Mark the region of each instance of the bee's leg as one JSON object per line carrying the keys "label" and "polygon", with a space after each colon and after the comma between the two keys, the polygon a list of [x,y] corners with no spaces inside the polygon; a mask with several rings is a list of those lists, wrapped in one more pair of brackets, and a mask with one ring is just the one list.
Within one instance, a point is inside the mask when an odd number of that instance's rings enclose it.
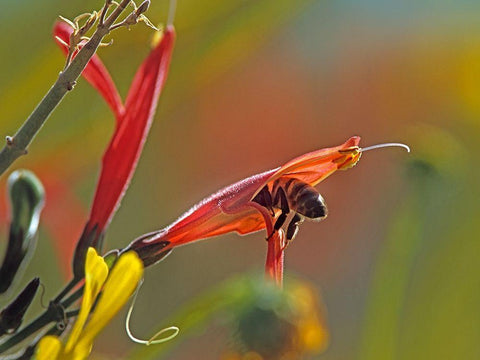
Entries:
{"label": "bee's leg", "polygon": [[283,188],[278,188],[274,198],[274,204],[279,205],[277,206],[281,209],[281,213],[277,219],[277,220],[274,226],[274,231],[276,231],[280,229],[285,222],[290,211],[290,209],[288,203],[287,197]]}
{"label": "bee's leg", "polygon": [[272,218],[275,214],[275,213],[273,209],[273,203],[271,194],[269,191],[267,186],[264,186],[258,194],[251,200],[259,204],[264,207],[271,212],[272,216]]}
{"label": "bee's leg", "polygon": [[275,223],[274,228],[272,232],[267,238],[266,240],[268,241],[274,233],[280,229],[285,222],[289,213],[290,213],[290,209],[288,205],[288,201],[284,190],[280,187],[275,194],[273,202],[275,205],[281,209],[281,213],[278,217]]}
{"label": "bee's leg", "polygon": [[299,228],[299,224],[300,224],[304,221],[304,217],[297,213],[296,213],[291,220],[288,225],[286,233],[286,244],[284,248],[286,248],[289,243],[294,239],[297,233]]}

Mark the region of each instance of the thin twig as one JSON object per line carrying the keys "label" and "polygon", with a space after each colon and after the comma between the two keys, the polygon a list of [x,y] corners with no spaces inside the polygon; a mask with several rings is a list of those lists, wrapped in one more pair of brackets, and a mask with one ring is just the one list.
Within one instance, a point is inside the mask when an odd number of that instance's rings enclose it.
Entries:
{"label": "thin twig", "polygon": [[101,12],[99,20],[99,24],[102,25],[104,24],[105,18],[109,8],[111,4],[111,0],[106,0]]}

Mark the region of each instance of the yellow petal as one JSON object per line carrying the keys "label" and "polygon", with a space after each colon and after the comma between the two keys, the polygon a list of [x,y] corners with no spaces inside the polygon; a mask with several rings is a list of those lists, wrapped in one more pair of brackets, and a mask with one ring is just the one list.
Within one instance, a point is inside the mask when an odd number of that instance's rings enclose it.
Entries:
{"label": "yellow petal", "polygon": [[92,343],[88,344],[77,344],[69,355],[68,357],[60,359],[63,360],[82,360],[87,359],[90,354],[92,347]]}
{"label": "yellow petal", "polygon": [[78,342],[78,347],[79,351],[87,351],[84,349],[90,349],[93,340],[96,336],[116,314],[124,305],[132,294],[143,275],[143,263],[135,252],[131,251],[120,256],[113,268],[104,286],[103,292],[89,321],[85,327],[80,340]]}
{"label": "yellow petal", "polygon": [[59,339],[55,336],[48,335],[42,338],[38,344],[36,352],[36,360],[56,360],[61,349],[61,343]]}
{"label": "yellow petal", "polygon": [[97,254],[97,253],[93,247],[88,248],[85,265],[85,279],[84,292],[80,311],[71,333],[68,341],[65,347],[65,353],[69,353],[73,348],[77,342],[93,305],[108,275],[108,267],[103,258]]}

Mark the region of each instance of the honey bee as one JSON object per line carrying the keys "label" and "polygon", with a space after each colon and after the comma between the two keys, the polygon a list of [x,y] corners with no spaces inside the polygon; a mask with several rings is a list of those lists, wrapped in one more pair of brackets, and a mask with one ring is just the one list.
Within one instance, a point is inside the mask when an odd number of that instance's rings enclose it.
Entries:
{"label": "honey bee", "polygon": [[287,243],[295,238],[300,224],[306,219],[317,221],[323,220],[327,215],[327,207],[323,198],[314,187],[305,182],[293,177],[284,176],[277,179],[270,185],[265,185],[258,194],[254,197],[253,201],[264,207],[272,213],[272,217],[276,216],[276,210],[282,211],[278,216],[274,225],[274,230],[267,238],[267,240],[284,225],[288,218],[290,218],[286,229],[286,237]]}

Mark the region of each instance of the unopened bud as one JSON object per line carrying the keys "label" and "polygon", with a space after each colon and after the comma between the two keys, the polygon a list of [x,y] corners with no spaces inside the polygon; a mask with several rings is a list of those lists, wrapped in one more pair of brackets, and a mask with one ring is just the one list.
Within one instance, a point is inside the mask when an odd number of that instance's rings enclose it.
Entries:
{"label": "unopened bud", "polygon": [[38,179],[32,172],[25,170],[18,170],[11,174],[8,180],[8,191],[10,203],[11,219],[9,238],[7,249],[5,255],[0,271],[0,293],[4,293],[11,285],[19,269],[26,261],[27,253],[30,253],[35,248],[37,232],[41,213],[44,203],[45,194],[43,186]]}
{"label": "unopened bud", "polygon": [[39,277],[34,278],[16,298],[0,312],[0,336],[7,334],[11,334],[15,332],[20,326],[23,320],[23,318],[35,295],[37,290],[40,283]]}
{"label": "unopened bud", "polygon": [[137,12],[132,12],[123,20],[122,24],[127,26],[134,25],[138,23],[138,17],[140,16],[135,13]]}
{"label": "unopened bud", "polygon": [[137,16],[138,16],[147,11],[150,5],[150,0],[146,0],[141,3],[141,4],[136,10],[135,12]]}
{"label": "unopened bud", "polygon": [[97,20],[98,16],[97,12],[95,10],[89,17],[83,26],[80,28],[79,33],[82,37],[83,36],[90,30]]}

